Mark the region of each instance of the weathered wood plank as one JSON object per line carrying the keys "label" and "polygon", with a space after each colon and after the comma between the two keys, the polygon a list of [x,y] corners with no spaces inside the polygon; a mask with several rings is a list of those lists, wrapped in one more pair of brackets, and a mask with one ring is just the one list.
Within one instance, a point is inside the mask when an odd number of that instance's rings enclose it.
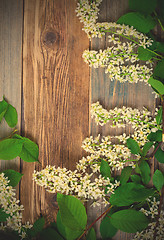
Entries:
{"label": "weathered wood plank", "polygon": [[39,158],[41,165],[35,164],[22,163],[22,170],[24,174],[24,179],[21,184],[21,201],[26,207],[24,213],[24,219],[33,221],[37,216],[41,214],[49,216],[49,220],[53,219],[55,215],[55,196],[52,194],[45,193],[45,189],[39,187],[31,180],[34,169],[41,169],[47,165],[64,166],[70,168],[74,168],[75,164],[82,156],[81,142],[88,134],[88,127],[89,84],[89,69],[85,64],[80,56],[84,50],[89,47],[89,42],[85,34],[81,31],[82,26],[75,14],[76,2],[73,0],[69,1],[65,0],[30,0],[25,1],[24,12],[24,34],[23,57],[23,101],[24,105],[23,128],[26,136],[30,137],[38,143],[40,151]]}
{"label": "weathered wood plank", "polygon": [[[1,0],[0,3],[0,100],[2,100],[4,95],[6,100],[15,107],[18,113],[18,120],[17,129],[20,130],[21,122],[21,89],[22,67],[22,33],[23,11],[23,2],[20,0],[14,1],[16,0]],[[16,160],[6,161],[1,160],[0,165],[1,170],[8,168],[12,168],[19,171],[19,163],[20,161],[18,157]],[[13,129],[9,128],[6,122],[3,120],[0,127],[0,138],[7,137],[11,133]]]}
{"label": "weathered wood plank", "polygon": [[[110,109],[116,107],[128,106],[141,109],[143,108],[143,106],[147,107],[149,110],[154,111],[156,101],[155,100],[150,87],[145,85],[141,83],[134,84],[126,83],[121,84],[120,82],[116,81],[110,81],[108,76],[103,69],[91,69],[91,102],[99,101],[106,109]],[[100,9],[99,21],[101,22],[105,21],[112,22],[116,21],[119,17],[127,12],[128,8],[128,0],[117,1],[111,0],[103,0]],[[119,129],[111,129],[109,124],[107,124],[103,127],[97,126],[93,120],[91,123],[91,135],[96,137],[99,133],[102,135],[117,135],[121,133]],[[92,40],[91,49],[105,49],[110,44],[107,42],[107,38],[103,37],[105,38],[99,40],[97,39]],[[105,210],[100,208],[99,211],[96,207],[96,210],[88,210],[89,218],[89,222],[92,222]],[[116,240],[129,240],[133,238],[131,234],[127,234],[119,231],[113,239]],[[96,224],[97,238],[101,240],[101,236],[98,230],[100,225],[101,220]],[[127,126],[127,132],[130,130]],[[152,162],[152,169],[154,165]]]}

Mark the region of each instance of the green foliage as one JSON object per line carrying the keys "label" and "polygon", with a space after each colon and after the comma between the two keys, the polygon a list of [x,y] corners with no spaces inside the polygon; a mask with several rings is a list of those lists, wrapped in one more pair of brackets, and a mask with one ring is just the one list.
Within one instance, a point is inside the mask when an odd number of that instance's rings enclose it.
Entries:
{"label": "green foliage", "polygon": [[56,240],[54,239],[59,240],[64,240],[64,238],[60,235],[59,234],[57,231],[52,228],[45,228],[47,229],[43,229],[40,234],[39,239],[42,240],[54,240],[52,239]]}
{"label": "green foliage", "polygon": [[147,227],[149,223],[149,221],[148,219],[142,212],[130,209],[128,210],[122,210],[115,213],[111,216],[111,222],[116,228],[121,230],[122,231],[130,233],[134,233],[138,231],[140,232],[141,231]]}
{"label": "green foliage", "polygon": [[102,160],[101,159],[100,171],[101,175],[106,178],[111,178],[111,171],[109,165],[106,161]]}
{"label": "green foliage", "polygon": [[157,0],[129,0],[129,7],[131,10],[140,12],[146,14],[151,14],[155,9],[157,5]]}
{"label": "green foliage", "polygon": [[122,16],[118,19],[117,23],[121,24],[125,24],[131,26],[132,26],[137,30],[143,33],[147,33],[156,26],[156,21],[149,15],[145,15],[138,12],[131,12]]}
{"label": "green foliage", "polygon": [[86,240],[96,240],[96,234],[94,228],[91,228],[86,237]]}
{"label": "green foliage", "polygon": [[161,106],[159,110],[158,109],[158,114],[156,116],[156,122],[158,125],[162,124],[162,115],[163,111]]}
{"label": "green foliage", "polygon": [[9,214],[6,214],[1,207],[0,212],[0,222],[5,222],[6,220],[9,216]]}
{"label": "green foliage", "polygon": [[149,137],[147,137],[149,141],[156,142],[161,142],[162,140],[162,132],[163,131],[159,130],[155,132],[151,132],[148,136]]}
{"label": "green foliage", "polygon": [[162,42],[157,42],[157,46],[156,51],[163,53],[164,53],[164,43]]}
{"label": "green foliage", "polygon": [[[163,163],[164,163],[164,151],[161,150],[161,147],[159,147],[155,154],[155,158],[156,158],[158,162]],[[157,145],[159,144],[155,144],[155,147],[159,146]]]}
{"label": "green foliage", "polygon": [[164,60],[162,60],[159,62],[158,63],[155,68],[154,71],[154,76],[156,77],[160,77],[158,78],[164,79],[164,69],[163,71],[164,67]]}
{"label": "green foliage", "polygon": [[64,225],[62,221],[61,216],[60,210],[59,209],[57,216],[57,227],[60,234],[67,240],[74,240],[78,238],[82,233],[81,229],[79,232],[79,230],[75,230]]}
{"label": "green foliage", "polygon": [[0,142],[0,159],[3,160],[10,160],[16,158],[20,153],[22,149],[23,143],[24,141],[20,139],[6,139],[1,141]]}
{"label": "green foliage", "polygon": [[[157,80],[152,77],[148,80],[148,82],[153,88],[154,89],[161,95],[164,95],[164,84],[161,82]],[[164,68],[164,63],[163,66]]]}
{"label": "green foliage", "polygon": [[0,240],[21,240],[21,238],[18,234],[17,232],[13,231],[10,230],[12,229],[7,229],[7,231],[0,231]]}
{"label": "green foliage", "polygon": [[4,116],[4,117],[6,121],[10,128],[11,126],[11,128],[15,127],[18,121],[17,111],[16,110],[12,105],[8,104],[8,107],[6,112]]}
{"label": "green foliage", "polygon": [[130,138],[128,139],[127,140],[127,146],[130,150],[132,154],[139,154],[140,152],[140,148],[138,144],[134,139]]}
{"label": "green foliage", "polygon": [[4,100],[0,101],[0,122],[1,122],[6,112],[8,107],[8,103],[3,99]]}
{"label": "green foliage", "polygon": [[27,233],[29,237],[35,237],[42,231],[45,224],[45,219],[42,217],[37,220],[35,222],[33,226],[33,228],[28,230]]}
{"label": "green foliage", "polygon": [[160,191],[161,191],[162,188],[164,184],[164,177],[161,171],[157,169],[154,174],[153,177],[153,183],[157,190]]}
{"label": "green foliage", "polygon": [[149,50],[144,48],[140,46],[139,48],[138,46],[138,58],[141,60],[146,61],[151,59],[156,55],[150,51]]}
{"label": "green foliage", "polygon": [[137,183],[141,183],[141,180],[140,176],[136,175],[131,175],[130,177],[133,182]]}
{"label": "green foliage", "polygon": [[21,152],[19,153],[19,157],[25,161],[28,162],[33,162],[38,161],[39,151],[38,145],[34,142],[27,138],[23,137],[19,136],[21,135],[16,134],[11,138],[15,139],[19,139],[23,140],[23,146]]}
{"label": "green foliage", "polygon": [[11,169],[6,169],[8,170],[4,170],[3,172],[5,175],[6,178],[7,176],[10,181],[8,184],[9,185],[13,187],[14,187],[18,184],[21,179],[21,177],[24,175],[16,171]]}
{"label": "green foliage", "polygon": [[80,231],[84,231],[85,228],[87,223],[87,217],[85,208],[81,202],[79,200],[72,196],[67,195],[63,195],[58,193],[57,196],[57,200],[61,216],[62,223],[67,227],[74,230]]}
{"label": "green foliage", "polygon": [[139,165],[139,166],[141,173],[142,182],[145,184],[148,184],[151,178],[150,173],[151,173],[149,165],[146,161],[142,161]]}
{"label": "green foliage", "polygon": [[119,207],[124,206],[128,206],[136,202],[140,202],[143,201],[154,193],[154,189],[149,189],[144,187],[143,185],[130,182],[120,186],[116,189],[114,194],[112,194],[109,201],[111,204]]}
{"label": "green foliage", "polygon": [[143,156],[146,156],[148,152],[153,145],[153,142],[146,142],[143,148],[142,152]]}
{"label": "green foliage", "polygon": [[126,183],[128,181],[133,169],[131,168],[133,167],[128,166],[124,168],[121,173],[120,182],[122,185]]}
{"label": "green foliage", "polygon": [[109,216],[105,216],[101,222],[100,227],[100,232],[103,239],[103,240],[106,239],[112,238],[117,232],[119,230],[113,226],[111,222],[111,218],[110,220]]}

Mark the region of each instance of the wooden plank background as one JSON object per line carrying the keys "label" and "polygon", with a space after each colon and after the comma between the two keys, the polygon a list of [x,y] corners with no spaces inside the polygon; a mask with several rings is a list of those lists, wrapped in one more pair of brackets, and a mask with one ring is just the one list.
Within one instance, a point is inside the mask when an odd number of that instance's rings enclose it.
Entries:
{"label": "wooden plank background", "polygon": [[[17,159],[10,161],[1,161],[1,169],[12,168],[19,170],[24,174],[17,192],[18,196],[25,208],[23,215],[23,220],[34,222],[34,219],[41,215],[47,216],[47,222],[52,221],[56,215],[56,197],[52,194],[46,193],[44,189],[37,186],[32,180],[33,169],[40,170],[48,165],[64,166],[73,170],[77,161],[85,154],[81,147],[82,140],[89,135],[95,136],[99,133],[103,135],[115,134],[108,126],[102,127],[97,127],[94,122],[90,120],[89,108],[92,102],[99,101],[105,108],[109,109],[118,106],[120,107],[124,105],[138,108],[147,107],[151,110],[154,110],[156,103],[149,87],[141,83],[135,84],[111,82],[103,69],[89,69],[88,65],[84,63],[82,56],[82,52],[90,47],[90,49],[106,48],[108,44],[106,38],[99,40],[94,40],[90,43],[86,35],[82,30],[83,25],[79,21],[75,14],[76,0],[6,0],[0,0],[0,64],[1,68],[0,75],[0,100],[4,94],[6,98],[18,111],[19,120],[17,128],[21,134],[37,142],[39,146],[39,160],[42,164],[26,163],[21,160]],[[99,17],[99,21],[115,21],[128,10],[128,0],[103,0]],[[89,222],[93,221],[102,211],[102,209],[95,211],[88,209]],[[4,137],[12,131],[2,122],[0,132],[0,137]],[[119,232],[114,240],[132,240],[132,236]],[[101,236],[97,232],[98,239]],[[99,222],[95,227],[98,228]]]}

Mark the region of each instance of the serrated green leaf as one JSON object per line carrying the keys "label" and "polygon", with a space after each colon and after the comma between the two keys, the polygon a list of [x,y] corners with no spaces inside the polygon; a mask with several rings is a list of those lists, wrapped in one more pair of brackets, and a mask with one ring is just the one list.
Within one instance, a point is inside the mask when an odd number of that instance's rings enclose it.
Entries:
{"label": "serrated green leaf", "polygon": [[0,222],[5,222],[6,220],[9,216],[9,214],[5,213],[1,207],[0,212]]}
{"label": "serrated green leaf", "polygon": [[128,206],[136,202],[138,202],[143,201],[154,193],[154,189],[149,189],[144,187],[143,185],[130,182],[120,186],[115,190],[114,194],[112,194],[109,201],[111,204],[119,207],[124,206]]}
{"label": "serrated green leaf", "polygon": [[142,153],[144,157],[145,156],[146,156],[148,152],[153,145],[153,142],[149,142],[145,143],[145,145],[143,147]]}
{"label": "serrated green leaf", "polygon": [[141,183],[141,180],[140,176],[136,175],[131,175],[130,177],[133,182],[137,183]]}
{"label": "serrated green leaf", "polygon": [[162,115],[163,111],[161,106],[159,110],[158,109],[158,114],[156,116],[156,121],[157,125],[160,125],[162,122]]}
{"label": "serrated green leaf", "polygon": [[138,58],[141,60],[146,61],[151,59],[156,55],[150,51],[149,50],[144,48],[140,46],[139,48],[138,46]]}
{"label": "serrated green leaf", "polygon": [[[161,147],[159,147],[155,154],[155,158],[156,158],[158,162],[163,163],[164,163],[164,151],[162,151]],[[154,146],[156,147],[159,145],[157,144]]]}
{"label": "serrated green leaf", "polygon": [[0,159],[3,160],[10,160],[16,158],[20,153],[22,149],[23,144],[23,140],[17,139],[6,139],[1,141],[0,142]]}
{"label": "serrated green leaf", "polygon": [[124,168],[121,173],[120,181],[122,185],[126,183],[128,181],[132,171],[133,170],[132,167],[128,166]]}
{"label": "serrated green leaf", "polygon": [[10,128],[11,126],[11,128],[15,127],[18,121],[18,117],[16,109],[12,106],[13,105],[8,104],[8,107],[6,112],[4,116],[4,117],[6,121]]}
{"label": "serrated green leaf", "polygon": [[142,182],[145,184],[148,184],[151,178],[150,173],[151,173],[149,165],[146,161],[142,161],[139,166],[141,173]]}
{"label": "serrated green leaf", "polygon": [[102,160],[101,159],[100,171],[101,175],[106,178],[111,178],[111,171],[109,165],[106,161]]}
{"label": "serrated green leaf", "polygon": [[107,215],[106,218],[105,216],[101,222],[100,227],[100,232],[103,239],[107,239],[111,238],[117,233],[118,229],[113,226],[109,217]]}
{"label": "serrated green leaf", "polygon": [[32,237],[36,237],[38,233],[40,233],[42,231],[45,224],[45,219],[42,217],[37,220],[35,222],[32,228],[28,230],[28,233],[27,231],[28,236]]}
{"label": "serrated green leaf", "polygon": [[154,174],[153,177],[153,183],[157,190],[160,191],[161,191],[162,188],[164,184],[164,177],[161,171],[157,169]]}
{"label": "serrated green leaf", "polygon": [[92,227],[88,233],[86,237],[86,240],[96,240],[96,234],[94,228]]}
{"label": "serrated green leaf", "polygon": [[134,0],[129,0],[129,8],[134,11],[140,12],[146,14],[151,14],[155,9],[157,5],[157,0],[136,0],[138,1]]}
{"label": "serrated green leaf", "polygon": [[27,162],[33,162],[38,161],[39,151],[38,145],[34,142],[27,138],[21,136],[17,134],[16,134],[11,138],[17,139],[21,139],[24,141],[23,145],[22,150],[19,155],[20,158]]}
{"label": "serrated green leaf", "polygon": [[47,229],[43,229],[41,233],[40,232],[39,240],[63,240],[65,239],[61,236],[60,236],[58,232],[52,228],[45,228]]}
{"label": "serrated green leaf", "polygon": [[[164,95],[164,84],[161,82],[157,80],[152,77],[148,80],[148,82],[159,94]],[[163,66],[164,68],[164,65]]]}
{"label": "serrated green leaf", "polygon": [[152,141],[155,142],[153,141],[157,142],[161,142],[162,140],[162,132],[163,131],[159,130],[155,132],[151,132],[148,136],[149,137],[147,137],[149,141]]}
{"label": "serrated green leaf", "polygon": [[131,26],[132,26],[137,30],[143,33],[147,33],[156,26],[156,21],[149,15],[145,15],[138,12],[131,12],[122,16],[118,19],[117,23],[121,24],[125,24]]}
{"label": "serrated green leaf", "polygon": [[0,101],[0,122],[1,122],[7,110],[9,104],[3,99],[4,100]]}
{"label": "serrated green leaf", "polygon": [[148,226],[149,222],[148,218],[141,212],[139,211],[134,210],[130,209],[132,210],[122,210],[115,213],[111,216],[111,222],[116,228],[122,230],[120,231],[131,233],[136,233],[138,230],[139,232],[143,230]]}
{"label": "serrated green leaf", "polygon": [[59,210],[57,214],[57,227],[59,232],[65,239],[70,240],[74,240],[78,238],[83,232],[84,231],[74,230],[69,228],[65,226],[62,222],[60,210]]}
{"label": "serrated green leaf", "polygon": [[156,77],[160,77],[158,78],[164,79],[164,70],[163,72],[164,66],[164,60],[162,60],[159,62],[158,63],[155,68],[154,71],[154,76]]}
{"label": "serrated green leaf", "polygon": [[74,230],[83,231],[84,231],[85,228],[87,223],[87,217],[85,208],[81,202],[76,198],[72,196],[66,195],[64,195],[57,193],[57,200],[59,208],[61,215],[61,219],[64,225],[69,228]]}
{"label": "serrated green leaf", "polygon": [[127,146],[130,150],[132,154],[139,154],[140,152],[140,148],[138,144],[134,139],[130,138],[128,139],[127,140]]}
{"label": "serrated green leaf", "polygon": [[6,178],[7,176],[10,181],[8,184],[9,185],[13,187],[14,187],[18,184],[21,179],[21,177],[24,175],[12,169],[6,169],[8,170],[4,170],[3,172],[5,175]]}

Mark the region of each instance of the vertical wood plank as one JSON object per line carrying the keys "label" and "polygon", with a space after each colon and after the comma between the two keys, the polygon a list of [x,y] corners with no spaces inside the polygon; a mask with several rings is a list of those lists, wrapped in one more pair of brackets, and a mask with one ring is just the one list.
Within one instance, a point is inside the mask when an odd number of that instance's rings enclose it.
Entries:
{"label": "vertical wood plank", "polygon": [[[0,101],[2,100],[4,95],[7,101],[15,107],[18,113],[18,120],[17,129],[20,130],[21,120],[21,89],[22,67],[22,33],[23,11],[23,2],[20,0],[14,1],[16,0],[1,0],[0,3]],[[8,161],[1,160],[0,165],[1,170],[8,168],[12,168],[19,171],[19,158],[14,160]],[[0,138],[7,137],[11,133],[13,129],[9,128],[6,122],[3,119],[0,128]]]}
{"label": "vertical wood plank", "polygon": [[76,2],[73,0],[69,1],[65,0],[30,0],[25,1],[24,12],[24,34],[23,57],[23,99],[24,105],[23,128],[25,135],[36,141],[39,146],[39,158],[41,165],[32,163],[30,164],[22,163],[22,170],[24,174],[24,180],[21,184],[21,201],[26,207],[24,212],[25,218],[23,219],[34,221],[35,218],[41,214],[48,216],[51,221],[55,216],[55,195],[47,193],[45,193],[45,189],[37,186],[32,180],[32,174],[35,169],[40,170],[47,165],[63,166],[73,169],[76,163],[82,156],[81,142],[88,134],[88,124],[89,120],[88,116],[89,94],[89,69],[85,64],[80,56],[84,50],[89,47],[89,42],[84,32],[81,31],[82,26],[75,14]]}
{"label": "vertical wood plank", "polygon": [[[152,92],[151,88],[143,83],[132,84],[128,83],[121,83],[117,81],[110,81],[109,77],[105,73],[104,69],[98,68],[100,69],[91,69],[91,103],[98,101],[108,110],[113,108],[117,106],[118,107],[126,106],[136,108],[142,109],[144,105],[146,107],[151,111],[154,111],[156,102]],[[99,22],[112,22],[117,21],[117,19],[128,11],[128,0],[122,0],[118,1],[110,0],[103,0],[100,9]],[[109,124],[107,124],[103,127],[97,126],[93,119],[91,122],[91,135],[96,137],[99,133],[103,136],[110,135],[117,135],[121,133],[119,129],[111,129]],[[92,40],[91,49],[104,49],[109,45],[107,36],[99,40],[97,39]],[[96,207],[96,210],[88,210],[89,218],[89,222],[93,222],[104,210],[103,208],[98,210]],[[133,235],[124,233],[119,231],[113,239],[116,240],[128,240],[133,239]],[[99,231],[100,221],[96,224],[97,238],[101,240],[101,236]],[[128,126],[126,129],[128,134],[129,129]]]}

